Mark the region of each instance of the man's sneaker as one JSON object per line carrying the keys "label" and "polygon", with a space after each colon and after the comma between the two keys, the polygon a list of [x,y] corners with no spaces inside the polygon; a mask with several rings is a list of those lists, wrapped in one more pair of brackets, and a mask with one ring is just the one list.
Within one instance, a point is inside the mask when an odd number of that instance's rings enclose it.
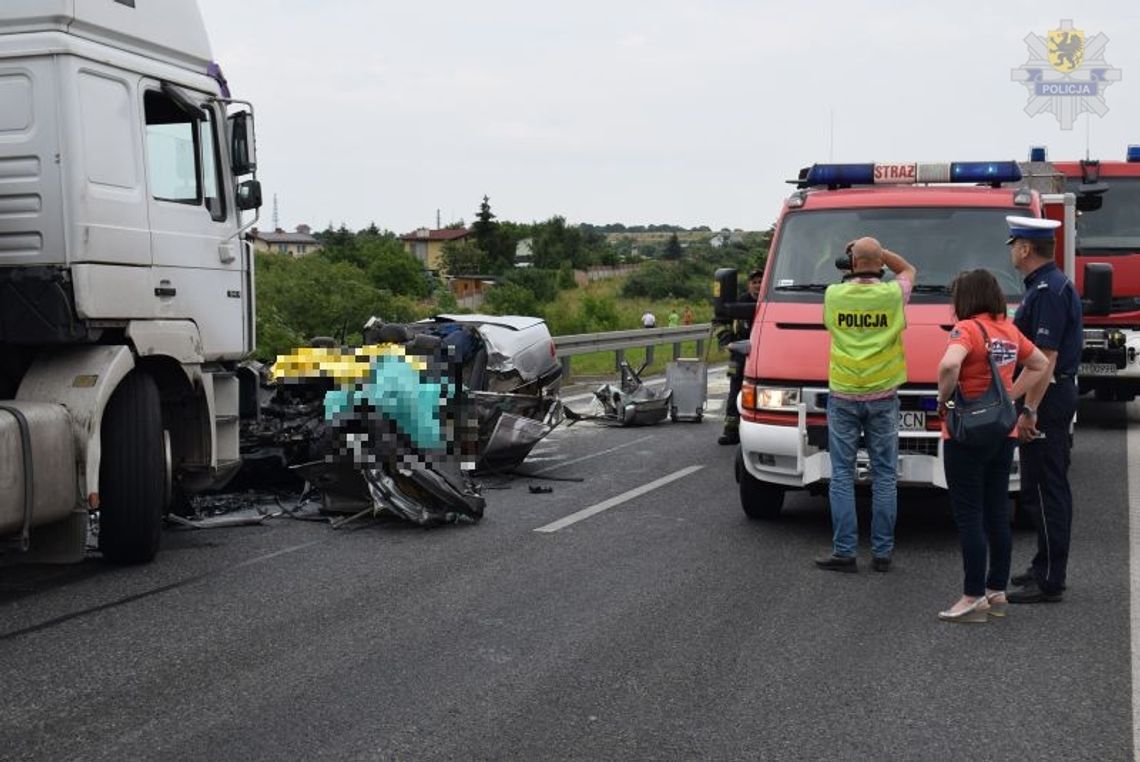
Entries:
{"label": "man's sneaker", "polygon": [[891,567],[892,560],[890,556],[876,556],[872,558],[872,567],[874,571],[884,573],[889,572]]}
{"label": "man's sneaker", "polygon": [[740,440],[738,431],[725,431],[718,439],[717,441],[719,445],[734,445],[739,444]]}
{"label": "man's sneaker", "polygon": [[815,564],[822,569],[841,572],[854,573],[858,571],[855,556],[837,556],[833,554],[815,559]]}
{"label": "man's sneaker", "polygon": [[1039,587],[1035,581],[1031,583],[1012,591],[1007,594],[1007,599],[1010,604],[1021,604],[1044,603],[1058,602],[1062,601],[1063,597],[1061,592],[1047,592]]}

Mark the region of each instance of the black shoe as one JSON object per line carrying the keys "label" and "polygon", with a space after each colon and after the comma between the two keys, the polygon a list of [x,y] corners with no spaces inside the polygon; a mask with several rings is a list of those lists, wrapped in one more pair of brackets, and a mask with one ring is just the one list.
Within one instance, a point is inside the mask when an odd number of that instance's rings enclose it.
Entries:
{"label": "black shoe", "polygon": [[1031,583],[1036,584],[1036,578],[1032,566],[1021,573],[1013,575],[1010,579],[1010,584],[1014,586],[1021,587],[1028,585]]}
{"label": "black shoe", "polygon": [[[1012,576],[1010,580],[1011,585],[1019,587],[1023,587],[1031,584],[1036,585],[1036,578],[1032,566],[1023,572]],[[1068,586],[1063,584],[1060,589],[1064,591]]]}
{"label": "black shoe", "polygon": [[856,573],[858,569],[856,562],[856,558],[853,556],[842,557],[833,554],[815,559],[815,563],[820,569],[850,573]]}
{"label": "black shoe", "polygon": [[1016,590],[1007,593],[1007,599],[1010,604],[1024,604],[1041,603],[1060,602],[1063,597],[1061,592],[1047,592],[1039,587],[1035,581]]}
{"label": "black shoe", "polygon": [[891,567],[892,560],[890,556],[876,556],[872,558],[872,567],[874,571],[884,573],[889,572]]}
{"label": "black shoe", "polygon": [[719,437],[717,441],[719,445],[734,445],[739,444],[740,441],[738,432],[734,431],[726,431]]}

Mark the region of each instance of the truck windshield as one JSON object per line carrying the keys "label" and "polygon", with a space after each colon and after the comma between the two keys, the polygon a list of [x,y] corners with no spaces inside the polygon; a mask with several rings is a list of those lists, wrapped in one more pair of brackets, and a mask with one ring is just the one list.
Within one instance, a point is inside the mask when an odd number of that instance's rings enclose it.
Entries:
{"label": "truck windshield", "polygon": [[960,271],[981,267],[990,268],[1012,301],[1019,299],[1023,291],[1022,278],[1012,266],[1008,249],[1004,243],[1007,236],[1006,215],[1027,213],[1024,209],[984,208],[909,208],[838,209],[795,211],[785,216],[773,251],[767,298],[778,301],[822,301],[822,285],[839,282],[842,274],[835,266],[835,259],[843,254],[846,243],[861,236],[874,236],[887,248],[900,254],[916,267],[918,275],[912,302],[949,302],[948,286]]}
{"label": "truck windshield", "polygon": [[[1078,245],[1082,248],[1094,249],[1140,249],[1140,178],[1100,178],[1109,185],[1109,190],[1102,195],[1103,203],[1099,210],[1081,212],[1077,220]],[[1076,192],[1080,183],[1072,180],[1066,190]]]}

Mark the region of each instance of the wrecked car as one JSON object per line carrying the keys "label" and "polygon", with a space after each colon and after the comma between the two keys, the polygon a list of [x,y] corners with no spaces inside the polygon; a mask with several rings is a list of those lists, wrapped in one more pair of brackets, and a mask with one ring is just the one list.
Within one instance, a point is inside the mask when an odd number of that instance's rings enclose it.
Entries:
{"label": "wrecked car", "polygon": [[446,315],[414,323],[386,323],[374,317],[364,327],[364,346],[353,348],[326,346],[306,347],[279,358],[272,368],[272,392],[261,407],[260,416],[243,429],[244,476],[254,478],[287,467],[321,491],[324,507],[333,512],[384,511],[424,525],[481,517],[485,505],[472,474],[510,470],[522,462],[534,446],[562,420],[562,406],[557,396],[562,374],[548,329],[541,319],[515,316]]}

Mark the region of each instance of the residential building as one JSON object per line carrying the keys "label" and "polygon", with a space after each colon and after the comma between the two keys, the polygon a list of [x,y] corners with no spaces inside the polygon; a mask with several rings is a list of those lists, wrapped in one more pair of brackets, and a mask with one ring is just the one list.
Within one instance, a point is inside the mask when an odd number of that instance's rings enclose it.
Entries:
{"label": "residential building", "polygon": [[437,274],[443,270],[441,259],[444,244],[451,241],[460,241],[470,236],[470,231],[465,228],[432,229],[420,228],[413,232],[400,237],[406,250],[418,258],[425,269]]}
{"label": "residential building", "polygon": [[298,225],[293,233],[279,228],[272,232],[263,232],[253,227],[249,232],[249,236],[253,243],[255,251],[279,253],[295,257],[311,254],[321,248],[319,241],[311,233],[311,228],[307,225]]}

